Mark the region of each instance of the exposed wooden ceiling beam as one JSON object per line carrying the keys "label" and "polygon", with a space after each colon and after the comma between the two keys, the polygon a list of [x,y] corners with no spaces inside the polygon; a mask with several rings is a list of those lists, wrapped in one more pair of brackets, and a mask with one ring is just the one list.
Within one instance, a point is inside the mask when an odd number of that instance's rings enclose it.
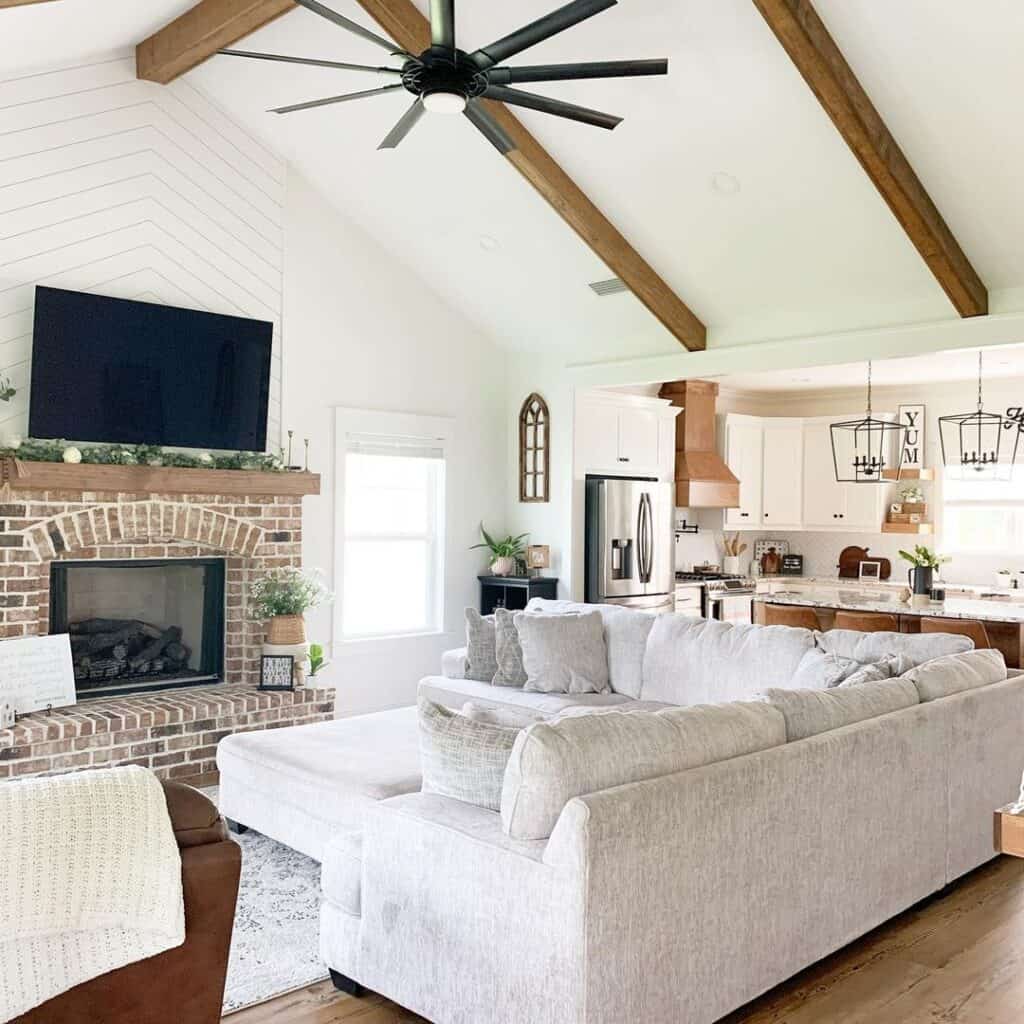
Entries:
{"label": "exposed wooden ceiling beam", "polygon": [[45,2],[50,2],[50,0],[0,0],[0,9]]}
{"label": "exposed wooden ceiling beam", "polygon": [[988,294],[983,283],[829,33],[809,0],[752,0],[757,7],[910,238],[962,317],[982,316],[988,313]]}
{"label": "exposed wooden ceiling beam", "polygon": [[280,16],[296,8],[293,0],[202,0],[195,6],[139,44],[136,49],[137,78],[167,84],[216,54],[219,49],[230,46]]}
{"label": "exposed wooden ceiling beam", "polygon": [[[544,148],[503,104],[484,101],[517,146],[507,157],[513,165],[655,317],[690,351],[705,349],[706,327],[649,265]],[[295,6],[293,0],[205,0],[139,45],[137,49],[138,77],[166,84],[216,53],[218,49],[232,44]],[[416,54],[430,46],[429,22],[410,0],[357,0],[363,8],[399,46]]]}

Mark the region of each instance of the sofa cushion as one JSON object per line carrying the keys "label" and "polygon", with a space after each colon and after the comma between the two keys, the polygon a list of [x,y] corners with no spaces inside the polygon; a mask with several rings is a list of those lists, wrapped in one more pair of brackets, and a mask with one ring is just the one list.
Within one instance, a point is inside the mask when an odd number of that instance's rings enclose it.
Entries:
{"label": "sofa cushion", "polygon": [[997,650],[982,649],[953,654],[931,660],[910,670],[902,678],[912,683],[916,688],[922,703],[1005,680],[1008,675],[1003,654]]}
{"label": "sofa cushion", "polygon": [[476,609],[468,607],[465,609],[466,641],[464,673],[465,678],[488,682],[493,680],[498,670],[496,651],[496,629],[494,615],[482,616]]}
{"label": "sofa cushion", "polygon": [[573,716],[534,725],[519,734],[506,769],[501,798],[502,827],[509,836],[520,839],[541,839],[550,835],[566,803],[574,797],[628,783],[645,780],[777,746],[785,742],[785,721],[779,711],[765,704],[737,703],[723,705]]}
{"label": "sofa cushion", "polygon": [[458,648],[443,652],[441,659],[441,674],[447,678],[456,679],[462,679],[466,677],[466,648]]}
{"label": "sofa cushion", "polygon": [[520,708],[497,708],[473,701],[468,701],[461,707],[461,714],[470,720],[486,724],[521,729],[546,719],[546,715],[541,712],[524,707]]}
{"label": "sofa cushion", "polygon": [[576,694],[609,692],[607,655],[602,617],[597,612],[554,615],[520,612],[514,618],[522,649],[522,659],[527,678],[523,689],[530,692]]}
{"label": "sofa cushion", "polygon": [[554,613],[576,613],[597,611],[603,621],[607,654],[609,683],[613,691],[634,698],[639,698],[643,679],[643,660],[648,638],[657,616],[652,612],[615,605],[605,604],[596,605],[557,600],[534,598],[527,604],[527,610]]}
{"label": "sofa cushion", "polygon": [[362,855],[362,829],[341,829],[326,844],[322,863],[321,878],[321,890],[324,897],[349,914],[359,916],[361,911]]}
{"label": "sofa cushion", "polygon": [[[421,789],[416,707],[411,707],[310,725],[233,734],[219,741],[216,760],[221,776],[221,800],[239,787],[263,804],[273,818],[279,805],[288,805],[310,820],[331,827],[362,827],[365,811],[377,801]],[[221,809],[231,818],[236,814],[230,805]],[[274,834],[274,838],[287,842],[287,835]],[[240,820],[262,830],[256,821]]]}
{"label": "sofa cushion", "polygon": [[423,779],[421,791],[445,796],[494,811],[500,808],[502,784],[505,768],[515,740],[521,730],[474,721],[442,705],[422,699],[418,702],[419,711],[421,764]]}
{"label": "sofa cushion", "polygon": [[792,742],[916,705],[919,701],[916,687],[906,679],[883,679],[827,690],[807,690],[771,688],[760,694],[761,698],[781,712],[785,720],[787,741]]}
{"label": "sofa cushion", "polygon": [[816,647],[809,650],[803,655],[789,684],[792,688],[799,689],[822,690],[838,686],[847,678],[860,670],[863,666],[855,660]]}
{"label": "sofa cushion", "polygon": [[515,622],[516,614],[504,608],[498,608],[495,612],[496,634],[496,650],[497,670],[491,681],[494,686],[520,688],[527,682],[527,675],[523,665],[523,654],[518,631]]}
{"label": "sofa cushion", "polygon": [[529,692],[521,689],[497,687],[476,681],[432,676],[420,680],[418,691],[419,696],[454,709],[461,709],[468,699],[492,707],[532,708],[548,716],[555,715],[569,708],[580,706],[625,706],[631,703],[630,698],[617,693],[587,694],[549,694]]}
{"label": "sofa cushion", "polygon": [[690,618],[680,615],[668,614],[657,617],[651,631],[644,658],[642,698],[682,705],[749,699],[766,687],[789,685],[804,655],[813,648],[815,634],[805,629],[782,626],[760,626]]}
{"label": "sofa cushion", "polygon": [[909,634],[885,631],[866,633],[849,630],[832,630],[817,634],[817,646],[824,651],[865,664],[879,662],[889,654],[904,654],[915,666],[936,658],[967,651],[973,649],[973,641],[966,637],[949,634]]}

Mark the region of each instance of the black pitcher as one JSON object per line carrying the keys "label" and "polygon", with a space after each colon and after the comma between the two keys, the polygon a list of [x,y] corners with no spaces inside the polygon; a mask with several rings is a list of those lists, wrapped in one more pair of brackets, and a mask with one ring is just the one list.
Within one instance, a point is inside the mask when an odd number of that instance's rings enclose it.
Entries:
{"label": "black pitcher", "polygon": [[929,566],[917,566],[908,570],[908,580],[914,594],[919,595],[927,595],[931,592],[933,580],[933,568]]}

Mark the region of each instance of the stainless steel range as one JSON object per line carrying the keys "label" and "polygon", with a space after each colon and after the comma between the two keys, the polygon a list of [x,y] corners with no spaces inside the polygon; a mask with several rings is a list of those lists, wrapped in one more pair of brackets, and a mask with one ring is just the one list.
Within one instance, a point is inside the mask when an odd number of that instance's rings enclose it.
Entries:
{"label": "stainless steel range", "polygon": [[752,598],[756,590],[756,581],[747,577],[720,572],[716,570],[695,568],[692,572],[676,571],[676,612],[694,617],[713,618],[735,622],[752,622]]}

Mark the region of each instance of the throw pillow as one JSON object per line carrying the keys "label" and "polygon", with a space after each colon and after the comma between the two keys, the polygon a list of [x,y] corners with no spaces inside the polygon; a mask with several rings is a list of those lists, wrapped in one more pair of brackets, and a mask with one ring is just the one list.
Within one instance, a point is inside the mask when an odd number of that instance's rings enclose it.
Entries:
{"label": "throw pillow", "polygon": [[1008,677],[1004,657],[1000,651],[992,649],[980,649],[937,658],[920,665],[907,672],[903,678],[912,682],[916,687],[922,703],[1003,681]]}
{"label": "throw pillow", "polygon": [[462,706],[461,714],[473,721],[510,728],[522,729],[541,721],[546,721],[548,717],[542,713],[525,708],[498,708],[472,701],[468,701]]}
{"label": "throw pillow", "polygon": [[877,662],[860,667],[838,684],[840,688],[897,677],[914,667],[913,660],[904,653],[889,655]]}
{"label": "throw pillow", "polygon": [[494,811],[500,810],[501,795],[505,769],[516,738],[521,730],[474,721],[452,710],[421,698],[419,702],[419,731],[423,792],[442,795]]}
{"label": "throw pillow", "polygon": [[466,636],[466,661],[464,678],[490,683],[498,669],[496,657],[496,628],[494,616],[482,616],[475,608],[465,608]]}
{"label": "throw pillow", "polygon": [[516,614],[504,608],[498,608],[495,612],[496,652],[496,671],[491,680],[494,686],[515,687],[522,688],[528,679],[523,664],[523,656],[518,633],[515,623]]}
{"label": "throw pillow", "polygon": [[604,693],[610,690],[606,647],[602,617],[599,613],[548,615],[521,612],[515,615],[515,626],[519,635],[526,678],[524,690],[532,692],[573,694]]}

